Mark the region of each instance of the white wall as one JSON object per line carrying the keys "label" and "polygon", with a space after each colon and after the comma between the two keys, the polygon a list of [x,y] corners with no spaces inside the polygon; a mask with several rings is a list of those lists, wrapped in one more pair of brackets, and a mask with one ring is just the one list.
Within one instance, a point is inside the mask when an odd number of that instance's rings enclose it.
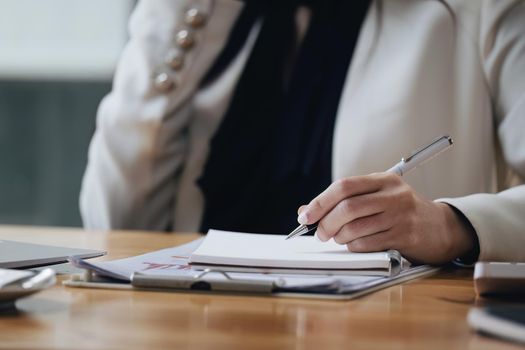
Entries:
{"label": "white wall", "polygon": [[77,81],[110,80],[113,74],[116,63],[127,37],[127,23],[134,1],[128,0],[0,0],[0,79],[19,80],[73,80]]}

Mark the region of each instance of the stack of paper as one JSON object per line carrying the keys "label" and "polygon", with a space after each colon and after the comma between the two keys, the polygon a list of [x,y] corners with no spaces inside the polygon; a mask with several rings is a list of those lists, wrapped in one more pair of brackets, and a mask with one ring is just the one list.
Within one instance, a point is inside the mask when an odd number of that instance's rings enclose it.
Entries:
{"label": "stack of paper", "polygon": [[[84,277],[65,281],[66,285],[80,287],[129,289],[133,288],[181,290],[195,289],[222,292],[249,293],[263,293],[276,295],[344,299],[350,299],[395,284],[435,272],[436,268],[425,266],[401,269],[401,273],[390,276],[383,276],[392,273],[393,260],[400,256],[393,252],[366,254],[349,253],[344,246],[339,246],[332,242],[322,244],[311,237],[306,237],[285,241],[283,236],[276,236],[216,231],[210,231],[205,239],[200,239],[178,247],[168,248],[137,256],[111,261],[86,261],[76,257],[70,258],[74,265],[89,271]],[[348,274],[363,274],[367,271],[373,275],[348,276]],[[201,265],[194,265],[197,260]]]}
{"label": "stack of paper", "polygon": [[[146,279],[155,284],[155,279],[161,279],[165,282],[170,279],[192,279],[202,272],[191,267],[188,260],[193,251],[202,243],[203,238],[177,247],[169,248],[137,256],[111,261],[86,261],[77,257],[70,257],[70,261],[77,267],[92,271],[101,277],[108,277],[119,281],[130,282],[135,278]],[[310,276],[290,274],[274,274],[270,275],[258,273],[228,273],[228,278],[245,281],[260,282],[264,281],[288,288],[311,288],[320,289],[334,288],[336,283],[333,277],[320,275]],[[211,273],[206,275],[204,279],[212,282],[228,280],[226,276],[220,273]]]}

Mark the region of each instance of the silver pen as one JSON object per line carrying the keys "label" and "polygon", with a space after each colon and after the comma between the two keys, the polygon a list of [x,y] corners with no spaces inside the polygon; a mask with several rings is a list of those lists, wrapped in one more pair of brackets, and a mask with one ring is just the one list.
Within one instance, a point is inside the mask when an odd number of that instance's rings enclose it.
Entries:
{"label": "silver pen", "polygon": [[[402,176],[413,170],[418,166],[433,158],[448,149],[453,145],[453,141],[451,137],[446,135],[436,139],[424,147],[414,152],[406,158],[401,158],[403,159],[385,172],[390,173],[394,173],[400,176]],[[317,223],[309,225],[301,224],[286,237],[285,240],[303,235],[317,228]]]}

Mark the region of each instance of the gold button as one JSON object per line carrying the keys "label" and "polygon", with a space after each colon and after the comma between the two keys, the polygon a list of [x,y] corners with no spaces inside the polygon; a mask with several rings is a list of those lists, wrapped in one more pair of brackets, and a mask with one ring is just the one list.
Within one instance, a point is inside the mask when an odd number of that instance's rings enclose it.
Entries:
{"label": "gold button", "polygon": [[159,74],[155,76],[154,81],[155,88],[160,91],[165,92],[171,91],[175,86],[175,83],[173,79],[169,74],[165,73],[159,73]]}
{"label": "gold button", "polygon": [[195,41],[193,33],[189,30],[185,29],[179,31],[176,35],[176,41],[180,48],[187,49],[193,46]]}
{"label": "gold button", "polygon": [[196,8],[191,8],[186,12],[185,17],[185,23],[194,28],[200,27],[204,24],[206,20],[206,16],[204,12]]}
{"label": "gold button", "polygon": [[183,53],[177,50],[172,50],[167,54],[165,62],[169,66],[174,70],[179,70],[183,67],[184,61],[184,57]]}

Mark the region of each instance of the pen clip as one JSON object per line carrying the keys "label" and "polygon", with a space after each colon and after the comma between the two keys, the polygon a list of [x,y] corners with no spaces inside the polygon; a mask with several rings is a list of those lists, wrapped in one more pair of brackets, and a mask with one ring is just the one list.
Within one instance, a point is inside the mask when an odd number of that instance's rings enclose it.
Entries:
{"label": "pen clip", "polygon": [[438,143],[445,141],[449,144],[447,145],[452,145],[453,141],[451,137],[447,135],[446,135],[439,137],[433,141],[429,144],[415,151],[410,155],[405,158],[404,156],[401,160],[405,163],[409,162],[415,157],[421,153],[432,147]]}
{"label": "pen clip", "polygon": [[222,275],[228,280],[233,280],[228,274],[227,272],[219,270],[215,270],[208,268],[204,270],[196,275],[193,276],[193,278],[198,280],[208,274],[213,273],[218,273]]}

